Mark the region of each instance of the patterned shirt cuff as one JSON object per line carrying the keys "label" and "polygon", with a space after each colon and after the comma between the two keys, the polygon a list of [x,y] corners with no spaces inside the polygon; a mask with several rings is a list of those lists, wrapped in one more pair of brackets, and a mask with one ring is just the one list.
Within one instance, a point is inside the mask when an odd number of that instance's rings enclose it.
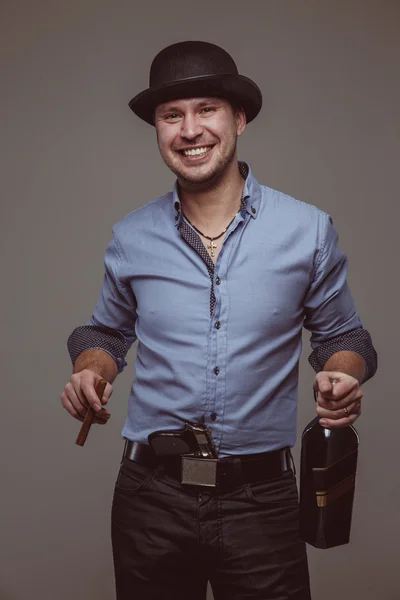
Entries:
{"label": "patterned shirt cuff", "polygon": [[70,357],[74,365],[76,359],[83,351],[91,349],[100,349],[108,353],[114,360],[118,367],[118,373],[122,372],[124,368],[127,364],[125,360],[125,356],[127,351],[127,346],[125,338],[122,333],[114,329],[105,326],[85,325],[76,328],[68,338],[67,345]]}
{"label": "patterned shirt cuff", "polygon": [[308,359],[310,364],[316,372],[322,371],[326,363],[331,356],[337,352],[344,351],[351,351],[357,353],[364,359],[366,366],[366,373],[364,378],[364,382],[371,378],[375,373],[377,369],[377,354],[373,346],[370,334],[363,328],[358,328],[326,341],[318,346],[311,354]]}

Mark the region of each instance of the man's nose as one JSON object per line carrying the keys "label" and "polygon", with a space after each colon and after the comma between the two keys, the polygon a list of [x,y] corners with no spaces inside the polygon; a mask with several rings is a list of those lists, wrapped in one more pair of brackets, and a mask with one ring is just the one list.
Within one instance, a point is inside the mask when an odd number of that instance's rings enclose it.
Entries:
{"label": "man's nose", "polygon": [[195,116],[191,115],[186,115],[182,121],[181,133],[181,137],[192,140],[200,136],[203,132],[203,128],[200,122]]}

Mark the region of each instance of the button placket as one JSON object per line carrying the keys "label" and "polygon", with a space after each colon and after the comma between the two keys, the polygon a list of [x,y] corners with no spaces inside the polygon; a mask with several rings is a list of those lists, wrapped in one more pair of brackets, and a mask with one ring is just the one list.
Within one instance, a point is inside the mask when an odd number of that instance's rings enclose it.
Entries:
{"label": "button placket", "polygon": [[[242,198],[241,211],[228,231],[223,243],[223,247],[218,257],[216,266],[213,264],[200,238],[184,220],[179,202],[174,203],[180,233],[185,240],[196,252],[202,259],[206,265],[211,282],[210,303],[210,320],[208,336],[206,391],[204,407],[205,411],[205,417],[212,421],[216,420],[216,424],[212,426],[214,440],[217,448],[221,441],[222,435],[222,426],[225,404],[226,384],[225,380],[227,351],[227,317],[229,313],[229,295],[225,285],[227,274],[227,267],[233,249],[236,245],[237,238],[242,228],[238,226],[247,219],[245,212],[247,204]],[[247,177],[247,172],[244,172],[243,177]]]}
{"label": "button placket", "polygon": [[[226,382],[225,384],[226,362],[227,350],[226,346],[227,342],[226,321],[229,303],[229,297],[226,286],[227,266],[229,261],[230,251],[224,253],[224,255],[217,268],[217,274],[215,278],[216,303],[213,326],[213,357],[214,361],[213,372],[213,396],[209,405],[209,423],[213,433],[213,440],[217,449],[220,446],[223,434],[223,416],[225,408]],[[229,242],[233,242],[230,238]]]}
{"label": "button placket", "polygon": [[241,215],[240,224],[228,239],[223,256],[219,256],[222,260],[216,264],[214,284],[215,284],[216,308],[214,315],[214,326],[217,331],[214,332],[216,342],[214,348],[216,349],[214,366],[218,368],[218,375],[213,375],[215,395],[213,399],[214,404],[210,403],[209,423],[213,433],[213,440],[217,449],[220,448],[224,434],[224,417],[226,408],[227,366],[228,320],[231,300],[230,296],[229,273],[230,266],[235,264],[235,250],[243,229],[251,219],[250,215],[246,214],[245,218]]}
{"label": "button placket", "polygon": [[218,381],[221,376],[220,374],[222,370],[219,363],[220,349],[220,335],[217,324],[221,327],[220,315],[222,298],[219,288],[216,294],[216,279],[214,275],[214,289],[215,299],[214,310],[210,321],[208,334],[209,338],[208,369],[208,373],[209,383],[206,406],[205,407],[208,423],[212,425],[213,437],[218,434],[215,430],[210,414],[217,414],[219,400]]}

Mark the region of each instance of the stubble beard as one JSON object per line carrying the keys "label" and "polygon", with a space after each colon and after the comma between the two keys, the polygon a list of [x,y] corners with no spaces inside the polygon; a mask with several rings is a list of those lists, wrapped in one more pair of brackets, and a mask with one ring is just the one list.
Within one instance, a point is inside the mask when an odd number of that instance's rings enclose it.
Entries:
{"label": "stubble beard", "polygon": [[203,170],[203,166],[186,168],[180,166],[178,160],[176,163],[167,156],[162,155],[163,160],[168,167],[176,176],[181,185],[194,188],[205,187],[210,184],[213,184],[220,179],[234,160],[236,155],[237,141],[237,136],[232,135],[229,140],[228,146],[224,155],[217,158],[211,165],[207,165],[207,168]]}

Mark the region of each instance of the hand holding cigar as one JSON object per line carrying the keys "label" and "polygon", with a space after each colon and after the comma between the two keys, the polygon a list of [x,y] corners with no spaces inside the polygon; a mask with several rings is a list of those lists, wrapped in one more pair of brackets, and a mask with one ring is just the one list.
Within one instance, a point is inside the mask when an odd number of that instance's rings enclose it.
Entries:
{"label": "hand holding cigar", "polygon": [[111,385],[106,378],[102,377],[96,372],[90,369],[83,369],[72,375],[65,387],[61,395],[61,403],[65,410],[74,418],[83,424],[80,432],[76,440],[77,445],[83,445],[89,432],[92,423],[101,424],[106,424],[111,415],[106,406],[113,390]]}
{"label": "hand holding cigar", "polygon": [[[87,412],[80,430],[76,440],[76,445],[83,446],[86,440],[92,424],[94,420],[96,414],[93,408],[89,405]],[[95,388],[96,393],[98,397],[100,404],[104,393],[104,391],[107,385],[107,381],[103,379],[100,379]]]}

